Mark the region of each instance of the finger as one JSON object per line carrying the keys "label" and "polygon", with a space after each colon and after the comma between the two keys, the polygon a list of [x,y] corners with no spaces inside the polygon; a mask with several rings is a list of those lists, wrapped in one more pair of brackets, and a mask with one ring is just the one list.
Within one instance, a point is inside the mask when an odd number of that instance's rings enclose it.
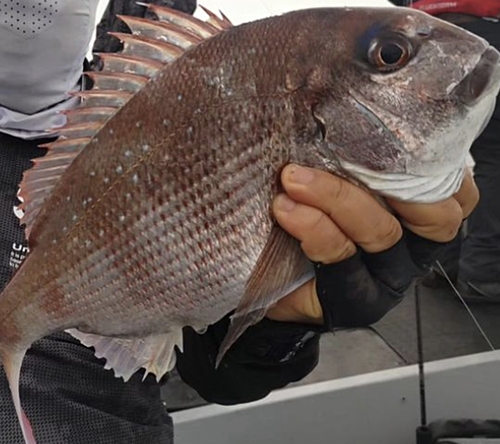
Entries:
{"label": "finger", "polygon": [[316,208],[327,214],[346,236],[367,252],[378,252],[386,250],[395,244],[402,237],[402,229],[396,218],[389,212],[367,192],[359,187],[343,179],[325,172],[291,164],[284,168],[281,178],[283,187],[290,198],[302,204]]}
{"label": "finger", "polygon": [[328,216],[316,208],[310,207],[294,202],[286,194],[280,194],[275,199],[273,205],[273,212],[277,221],[284,230],[301,242],[301,246],[304,252],[312,261],[326,263],[333,263],[341,261],[355,254],[356,250],[355,244],[345,236],[345,235]]}
{"label": "finger", "polygon": [[455,198],[451,197],[441,202],[429,204],[420,204],[397,201],[390,199],[386,199],[389,206],[395,210],[403,219],[402,224],[419,236],[438,242],[447,242],[455,238],[461,225],[463,218],[462,208],[459,203]]}
{"label": "finger", "polygon": [[463,215],[463,219],[467,218],[471,213],[474,209],[479,201],[479,191],[475,183],[471,170],[468,167],[465,172],[464,178],[461,186],[457,193],[453,196],[461,206]]}

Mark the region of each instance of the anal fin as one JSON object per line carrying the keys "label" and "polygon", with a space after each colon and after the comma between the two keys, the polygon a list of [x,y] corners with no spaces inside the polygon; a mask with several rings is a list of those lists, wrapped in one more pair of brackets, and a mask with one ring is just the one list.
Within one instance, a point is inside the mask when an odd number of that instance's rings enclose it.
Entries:
{"label": "anal fin", "polygon": [[85,333],[75,329],[66,331],[79,340],[83,345],[94,348],[96,357],[106,359],[105,369],[113,369],[116,376],[128,381],[135,372],[142,368],[146,370],[145,377],[150,373],[155,374],[158,381],[175,366],[176,355],[174,350],[176,346],[182,349],[182,330],[178,329],[170,333],[135,339],[123,339],[108,337]]}
{"label": "anal fin", "polygon": [[262,319],[269,308],[282,298],[309,280],[314,276],[314,270],[312,265],[301,249],[299,242],[284,231],[277,225],[275,225],[251,275],[246,285],[245,293],[231,319],[231,323],[218,352],[216,364],[218,366],[224,355],[245,330]]}

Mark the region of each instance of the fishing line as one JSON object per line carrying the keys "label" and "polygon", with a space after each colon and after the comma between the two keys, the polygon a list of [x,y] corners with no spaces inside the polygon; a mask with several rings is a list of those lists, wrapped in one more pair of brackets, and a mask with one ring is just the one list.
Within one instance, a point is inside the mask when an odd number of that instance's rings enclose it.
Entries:
{"label": "fishing line", "polygon": [[479,331],[487,343],[491,350],[495,351],[495,348],[485,332],[469,307],[467,303],[451,280],[441,264],[440,261],[436,261],[438,268],[462,303]]}

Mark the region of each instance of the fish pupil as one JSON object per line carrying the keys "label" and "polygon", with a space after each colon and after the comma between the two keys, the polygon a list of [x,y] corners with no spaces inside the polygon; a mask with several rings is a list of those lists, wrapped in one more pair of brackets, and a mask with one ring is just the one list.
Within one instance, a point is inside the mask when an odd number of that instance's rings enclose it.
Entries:
{"label": "fish pupil", "polygon": [[398,44],[394,43],[385,43],[380,49],[380,58],[383,63],[387,65],[396,65],[403,57],[404,51]]}

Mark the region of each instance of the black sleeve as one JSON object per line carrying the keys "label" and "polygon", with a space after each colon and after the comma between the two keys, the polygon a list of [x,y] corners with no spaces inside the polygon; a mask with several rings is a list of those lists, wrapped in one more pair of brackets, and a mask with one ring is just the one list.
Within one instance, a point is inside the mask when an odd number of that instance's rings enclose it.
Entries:
{"label": "black sleeve", "polygon": [[316,290],[323,310],[325,326],[329,331],[338,328],[366,327],[378,321],[389,311],[401,302],[407,290],[415,279],[425,275],[436,258],[447,246],[453,242],[441,243],[430,241],[404,229],[404,233],[400,241],[390,248],[380,253],[367,253],[359,250],[353,257],[339,263],[331,264],[316,264]]}
{"label": "black sleeve", "polygon": [[314,369],[318,362],[319,350],[319,330],[311,326],[278,322],[266,319],[248,329],[228,352],[216,370],[215,363],[218,350],[229,324],[229,318],[227,317],[210,327],[205,334],[199,335],[191,329],[184,329],[184,353],[178,353],[177,369],[183,380],[192,387],[207,401],[225,405],[254,401],[264,397],[271,391],[303,378]]}

